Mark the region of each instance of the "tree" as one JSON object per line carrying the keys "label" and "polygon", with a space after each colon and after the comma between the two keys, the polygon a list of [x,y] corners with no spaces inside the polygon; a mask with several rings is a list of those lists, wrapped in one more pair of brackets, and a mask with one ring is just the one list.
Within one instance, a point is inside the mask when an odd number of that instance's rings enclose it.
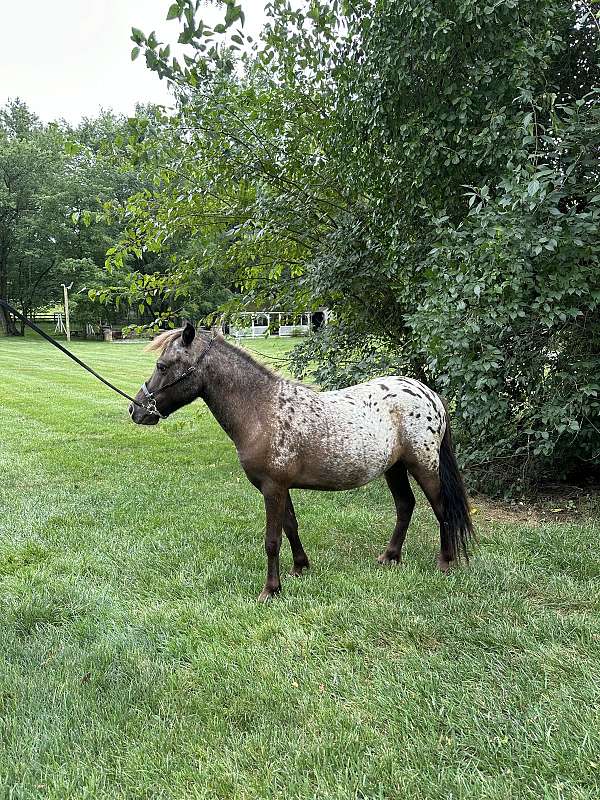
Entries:
{"label": "tree", "polygon": [[[56,165],[57,151],[46,144],[41,137],[41,125],[35,116],[31,114],[21,102],[16,101],[9,104],[0,114],[0,297],[7,299],[15,273],[23,275],[24,265],[21,249],[27,238],[26,232],[30,220],[40,207],[40,188],[50,178]],[[0,330],[13,333],[17,330],[5,310],[0,309]],[[35,282],[38,278],[30,274],[30,281]]]}
{"label": "tree", "polygon": [[[44,125],[18,100],[8,104],[0,114],[0,296],[16,304],[25,316],[36,310],[62,301],[61,284],[74,282],[74,292],[85,286],[102,285],[104,277],[102,272],[106,251],[121,234],[119,223],[108,221],[102,212],[106,204],[122,201],[140,188],[140,183],[126,156],[123,134],[127,132],[127,121],[105,112],[97,120],[85,120],[75,129],[56,123]],[[3,313],[0,322],[5,332],[23,333],[24,327],[15,325],[8,314]]]}
{"label": "tree", "polygon": [[180,106],[156,168],[155,191],[129,205],[131,239],[124,246],[160,248],[170,237],[215,231],[206,259],[235,277],[244,298],[274,298],[287,305],[326,304],[335,311],[336,324],[295,352],[294,361],[300,373],[316,360],[318,381],[331,387],[381,371],[410,371],[446,393],[460,422],[461,456],[487,485],[530,484],[544,475],[600,463],[598,264],[598,20],[586,4],[543,0],[480,4],[471,0],[359,2],[341,11],[338,2],[272,3],[261,49],[248,56],[243,31],[234,28],[244,17],[234,2],[225,3],[225,21],[209,31],[198,21],[196,3],[182,0],[171,5],[168,15],[181,21],[180,41],[191,48],[181,65],[153,35],[134,30],[134,42],[143,49],[149,66],[176,86]]}

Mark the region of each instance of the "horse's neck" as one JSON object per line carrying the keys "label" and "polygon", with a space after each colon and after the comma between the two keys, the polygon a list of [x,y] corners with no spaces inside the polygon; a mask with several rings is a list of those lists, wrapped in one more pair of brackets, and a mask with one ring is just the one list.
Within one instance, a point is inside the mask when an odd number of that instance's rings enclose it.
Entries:
{"label": "horse's neck", "polygon": [[207,405],[221,426],[239,448],[255,430],[255,417],[268,414],[268,409],[278,378],[273,374],[265,370],[257,363],[243,354],[235,347],[221,340],[207,361],[205,372],[205,378],[202,396]]}

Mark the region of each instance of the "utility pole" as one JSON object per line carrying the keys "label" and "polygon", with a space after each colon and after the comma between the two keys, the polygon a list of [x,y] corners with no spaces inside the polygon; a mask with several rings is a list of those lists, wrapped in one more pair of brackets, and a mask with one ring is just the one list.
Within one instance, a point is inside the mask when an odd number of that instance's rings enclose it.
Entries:
{"label": "utility pole", "polygon": [[63,289],[64,297],[64,303],[66,326],[66,338],[70,343],[70,323],[69,310],[68,291],[74,286],[72,281],[68,286],[61,284]]}

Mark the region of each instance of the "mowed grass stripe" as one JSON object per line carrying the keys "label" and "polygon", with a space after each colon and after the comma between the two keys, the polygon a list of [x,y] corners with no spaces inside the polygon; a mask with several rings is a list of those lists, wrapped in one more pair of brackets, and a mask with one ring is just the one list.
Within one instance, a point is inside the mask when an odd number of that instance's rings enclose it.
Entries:
{"label": "mowed grass stripe", "polygon": [[[20,352],[40,370],[24,379],[10,368],[4,376],[0,438],[0,624],[3,646],[0,674],[0,795],[15,798],[335,798],[596,798],[600,722],[596,674],[600,648],[598,605],[599,528],[596,520],[566,525],[491,524],[480,530],[481,546],[470,567],[445,578],[433,571],[437,527],[421,496],[407,540],[405,566],[381,570],[373,561],[393,526],[393,506],[382,481],[348,494],[294,493],[303,538],[314,567],[302,580],[286,579],[283,596],[265,609],[254,603],[264,572],[262,499],[241,474],[232,445],[199,403],[152,429],[130,425],[119,400],[66,370],[54,386],[48,383],[42,343],[18,342],[0,340],[0,366]],[[81,344],[91,363],[109,365],[111,379],[125,387],[150,374],[152,360],[139,349],[114,364],[115,345]],[[292,559],[284,542],[281,559],[286,568]]]}

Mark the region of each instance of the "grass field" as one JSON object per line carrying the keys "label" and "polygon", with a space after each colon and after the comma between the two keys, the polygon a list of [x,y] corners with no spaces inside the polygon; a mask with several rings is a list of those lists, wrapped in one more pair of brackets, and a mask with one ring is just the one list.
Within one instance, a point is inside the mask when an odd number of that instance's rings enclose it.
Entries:
{"label": "grass field", "polygon": [[[154,428],[129,423],[125,403],[45,343],[30,338],[0,342],[0,798],[91,798],[378,799],[593,798],[600,797],[600,527],[597,521],[535,526],[479,521],[480,548],[470,567],[444,578],[433,569],[437,529],[420,496],[401,568],[381,568],[374,563],[393,526],[392,504],[382,483],[341,494],[294,493],[302,537],[314,568],[305,578],[285,580],[282,596],[266,607],[255,603],[264,578],[262,502],[239,468],[233,447],[202,404],[196,403]],[[128,392],[135,391],[150,373],[152,360],[139,346],[75,343],[74,350]],[[292,563],[284,542],[283,565]]]}

